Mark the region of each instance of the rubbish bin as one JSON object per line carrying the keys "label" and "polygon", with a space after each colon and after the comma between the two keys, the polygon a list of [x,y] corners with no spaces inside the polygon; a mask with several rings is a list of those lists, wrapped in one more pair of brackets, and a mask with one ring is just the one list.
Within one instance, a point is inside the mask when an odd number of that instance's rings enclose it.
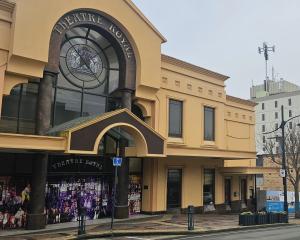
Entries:
{"label": "rubbish bin", "polygon": [[188,207],[188,230],[194,230],[194,215],[195,211],[194,206],[190,205]]}

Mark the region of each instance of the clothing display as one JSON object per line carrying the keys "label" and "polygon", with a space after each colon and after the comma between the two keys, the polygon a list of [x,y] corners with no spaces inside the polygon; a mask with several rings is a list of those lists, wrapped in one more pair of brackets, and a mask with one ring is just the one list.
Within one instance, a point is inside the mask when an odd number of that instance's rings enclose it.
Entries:
{"label": "clothing display", "polygon": [[129,178],[129,190],[128,195],[129,213],[131,215],[140,213],[141,209],[141,176],[135,175],[130,175]]}
{"label": "clothing display", "polygon": [[80,178],[76,179],[72,178],[66,179],[56,183],[47,184],[46,191],[46,206],[47,220],[48,224],[75,221],[77,220],[78,213],[78,209],[85,209],[85,212],[87,220],[97,219],[110,216],[111,209],[110,188],[109,184],[106,178],[102,177],[92,178],[91,176],[86,178]]}
{"label": "clothing display", "polygon": [[[87,220],[105,218],[111,216],[112,204],[113,172],[111,171],[109,158],[106,162],[102,158],[82,157],[77,157],[68,158],[64,156],[51,156],[48,168],[48,177],[45,189],[45,211],[47,224],[54,224],[68,222],[77,221],[79,214],[83,211]],[[7,229],[24,228],[26,225],[26,218],[29,208],[31,187],[30,182],[30,174],[24,175],[21,174],[13,176],[0,176],[0,229]],[[139,214],[141,210],[141,184],[142,178],[140,172],[129,174],[128,197],[129,215]]]}
{"label": "clothing display", "polygon": [[25,226],[26,220],[26,215],[28,210],[30,197],[30,184],[26,183],[26,181],[17,181],[13,180],[9,177],[2,177],[0,183],[0,229],[10,229],[19,227],[20,228]]}

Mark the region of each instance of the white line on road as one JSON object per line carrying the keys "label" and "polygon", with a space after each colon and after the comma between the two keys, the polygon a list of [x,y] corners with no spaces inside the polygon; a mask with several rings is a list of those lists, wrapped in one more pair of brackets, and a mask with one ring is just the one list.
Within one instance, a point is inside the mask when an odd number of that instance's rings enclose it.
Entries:
{"label": "white line on road", "polygon": [[127,236],[129,237],[125,237],[129,239],[143,240],[152,240],[150,239],[149,239],[137,237]]}
{"label": "white line on road", "polygon": [[[178,238],[175,239],[179,240],[194,239],[198,238],[196,239],[207,237],[213,236],[212,237],[216,236],[220,236],[220,235],[224,236],[239,233],[247,233],[255,231],[257,231],[258,229],[251,229],[247,230],[240,228],[242,229],[232,231],[216,233],[209,233],[202,235],[193,236]],[[283,226],[283,227],[265,228],[259,228],[260,231],[261,230],[265,230],[265,231],[273,229],[278,229],[285,228],[283,229],[289,228],[293,228],[296,226]]]}

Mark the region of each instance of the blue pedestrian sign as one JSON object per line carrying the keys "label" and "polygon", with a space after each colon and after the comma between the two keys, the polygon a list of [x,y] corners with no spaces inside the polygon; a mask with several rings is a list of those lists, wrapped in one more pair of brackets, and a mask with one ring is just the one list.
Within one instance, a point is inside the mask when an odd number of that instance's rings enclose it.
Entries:
{"label": "blue pedestrian sign", "polygon": [[122,163],[122,158],[120,157],[113,157],[113,166],[118,167],[120,167]]}

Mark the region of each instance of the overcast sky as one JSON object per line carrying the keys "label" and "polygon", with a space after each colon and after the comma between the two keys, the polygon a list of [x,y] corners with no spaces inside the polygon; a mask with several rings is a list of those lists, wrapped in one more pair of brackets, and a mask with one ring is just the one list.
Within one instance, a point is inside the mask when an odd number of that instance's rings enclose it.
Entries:
{"label": "overcast sky", "polygon": [[276,52],[270,54],[269,68],[269,76],[271,76],[271,67],[274,66],[276,75],[290,81],[300,85],[300,0],[132,0],[145,15],[165,37],[169,40],[162,45],[162,53],[178,58],[211,70],[230,76],[226,83],[227,94],[249,99],[249,89],[253,82],[257,84],[262,83],[265,75],[265,68],[263,55],[259,55],[257,49],[265,40],[271,46],[276,44]]}

